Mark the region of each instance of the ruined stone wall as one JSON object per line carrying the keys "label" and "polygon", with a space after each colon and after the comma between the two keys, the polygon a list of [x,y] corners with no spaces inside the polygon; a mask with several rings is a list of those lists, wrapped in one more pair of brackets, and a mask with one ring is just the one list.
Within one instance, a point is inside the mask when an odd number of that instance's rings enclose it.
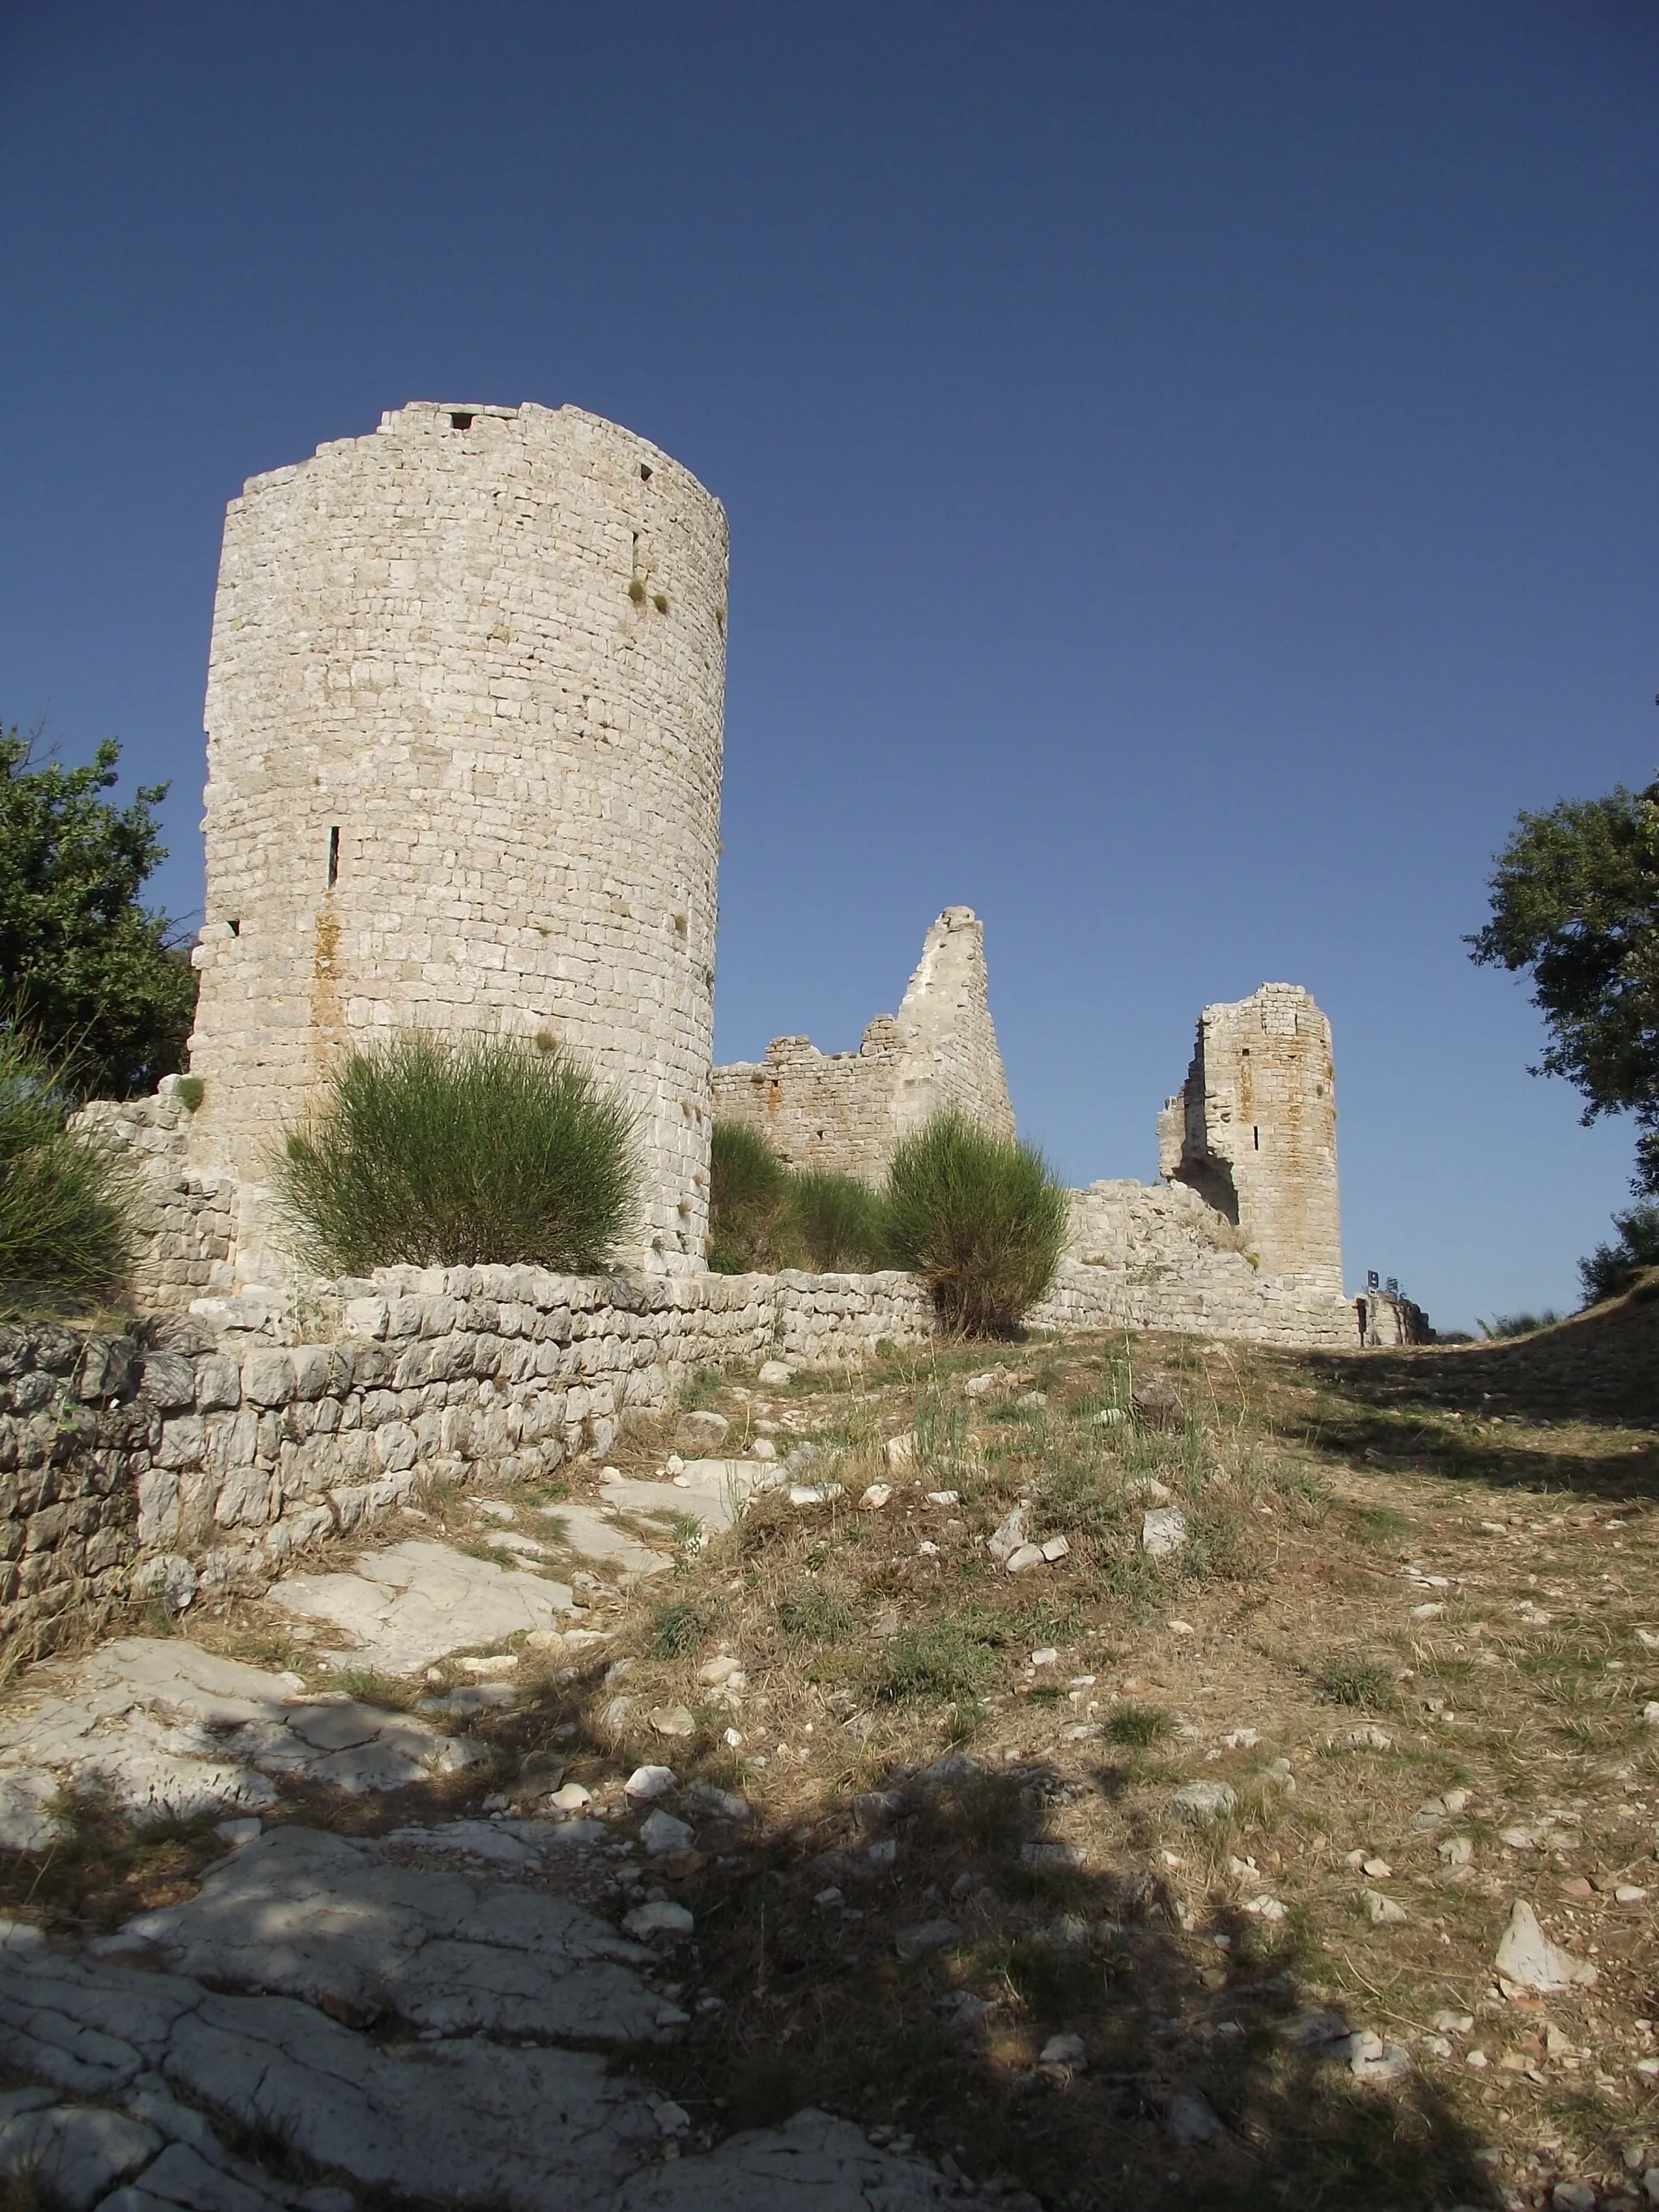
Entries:
{"label": "ruined stone wall", "polygon": [[823,1054],[799,1036],[773,1040],[763,1063],[736,1063],[714,1070],[714,1110],[764,1132],[781,1158],[796,1167],[826,1169],[879,1182],[898,1138],[939,1111],[955,1109],[1001,1133],[1012,1136],[1016,1126],[989,1007],[982,926],[969,908],[946,908],[927,931],[921,957],[896,1016],[879,1016],[868,1025],[857,1053]]}
{"label": "ruined stone wall", "polygon": [[134,1347],[126,1339],[91,1339],[49,1323],[0,1328],[0,1656],[19,1638],[50,1644],[55,1622],[86,1608],[107,1609],[123,1594],[134,1549],[138,1482],[148,1462],[144,1451],[155,1402],[140,1399]]}
{"label": "ruined stone wall", "polygon": [[1108,1328],[1176,1331],[1290,1346],[1344,1347],[1358,1340],[1353,1307],[1322,1279],[1269,1273],[1245,1252],[1239,1231],[1189,1187],[1108,1180],[1073,1194],[1068,1248],[1052,1291],[1028,1316],[1030,1325],[1064,1333]]}
{"label": "ruined stone wall", "polygon": [[902,1274],[560,1278],[526,1267],[393,1270],[317,1288],[296,1311],[257,1297],[211,1297],[117,1337],[0,1327],[0,1638],[70,1608],[155,1584],[174,1594],[270,1573],[297,1547],[375,1518],[409,1501],[423,1479],[519,1480],[546,1476],[575,1450],[608,1450],[624,1410],[659,1408],[697,1370],[779,1358],[827,1367],[866,1358],[880,1340],[917,1341],[933,1332],[932,1305],[915,1279]]}
{"label": "ruined stone wall", "polygon": [[1243,1001],[1207,1006],[1199,1021],[1196,1048],[1183,1091],[1168,1103],[1159,1120],[1160,1171],[1168,1181],[1188,1185],[1239,1229],[1243,1245],[1267,1275],[1299,1278],[1341,1294],[1341,1253],[1332,1039],[1329,1023],[1303,987],[1268,982]]}
{"label": "ruined stone wall", "polygon": [[190,1063],[206,1091],[190,1133],[191,1159],[258,1183],[283,1127],[301,1115],[331,1054],[404,1025],[548,1035],[581,1055],[638,1110],[647,1195],[634,1258],[647,1268],[700,1266],[705,1229],[726,579],[726,524],[722,508],[682,466],[641,438],[579,410],[414,404],[386,416],[373,434],[322,446],[311,459],[252,479],[228,512],[208,684],[207,916],[196,957],[203,983]]}
{"label": "ruined stone wall", "polygon": [[136,1261],[130,1289],[136,1306],[143,1313],[181,1310],[201,1295],[229,1291],[235,1279],[240,1188],[234,1178],[223,1171],[192,1165],[190,1156],[190,1112],[179,1096],[179,1078],[163,1078],[155,1096],[121,1102],[94,1102],[76,1114],[71,1125],[110,1150],[131,1180]]}

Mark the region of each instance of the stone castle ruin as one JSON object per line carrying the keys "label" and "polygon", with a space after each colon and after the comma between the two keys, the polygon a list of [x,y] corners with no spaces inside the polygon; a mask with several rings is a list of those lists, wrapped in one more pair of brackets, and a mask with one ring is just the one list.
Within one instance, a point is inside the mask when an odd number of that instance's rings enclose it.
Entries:
{"label": "stone castle ruin", "polygon": [[[857,1051],[822,1054],[804,1036],[775,1039],[761,1063],[711,1066],[727,563],[725,510],[684,468],[647,441],[576,408],[415,403],[385,416],[377,429],[251,480],[228,511],[207,686],[206,917],[195,957],[202,987],[190,1057],[196,1108],[170,1078],[155,1098],[86,1110],[143,1166],[151,1204],[139,1289],[147,1306],[176,1310],[291,1281],[264,1193],[271,1154],[340,1053],[405,1027],[527,1035],[572,1050],[618,1091],[637,1114],[645,1188],[637,1232],[619,1262],[635,1277],[702,1277],[713,1113],[763,1127],[786,1161],[878,1179],[899,1136],[947,1106],[1011,1134],[1015,1122],[989,1006],[982,926],[965,906],[938,917],[896,1014],[872,1021]],[[1160,1117],[1160,1183],[1101,1182],[1074,1194],[1072,1246],[1040,1325],[1179,1327],[1294,1344],[1352,1341],[1355,1314],[1342,1298],[1331,1037],[1327,1020],[1300,987],[1270,983],[1239,1003],[1206,1008],[1187,1085]]]}
{"label": "stone castle ruin", "polygon": [[738,1063],[714,1069],[714,1111],[763,1131],[781,1158],[797,1168],[833,1170],[877,1182],[884,1173],[897,1139],[941,1109],[956,1109],[1004,1135],[1014,1135],[1015,1120],[989,1008],[982,926],[969,908],[952,906],[933,922],[896,1016],[879,1015],[866,1026],[858,1051],[823,1054],[800,1036],[775,1039],[763,1063]]}
{"label": "stone castle ruin", "polygon": [[666,1268],[699,1264],[706,1228],[716,867],[721,765],[727,538],[725,511],[683,467],[644,440],[579,410],[413,404],[386,416],[373,434],[324,445],[311,459],[252,479],[227,514],[207,690],[206,921],[195,956],[202,986],[190,1062],[205,1092],[190,1129],[190,1157],[258,1184],[270,1149],[304,1112],[323,1071],[341,1050],[405,1025],[540,1035],[571,1048],[625,1093],[638,1114],[647,1189],[636,1262]]}

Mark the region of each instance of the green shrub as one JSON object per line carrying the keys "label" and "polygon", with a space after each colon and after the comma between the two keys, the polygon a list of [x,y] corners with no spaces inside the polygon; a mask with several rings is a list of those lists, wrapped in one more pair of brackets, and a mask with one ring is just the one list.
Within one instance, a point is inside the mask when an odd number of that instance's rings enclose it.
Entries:
{"label": "green shrub", "polygon": [[705,1625],[699,1607],[689,1602],[670,1602],[660,1608],[653,1618],[651,1656],[661,1659],[682,1656],[694,1650],[704,1633]]}
{"label": "green shrub", "polygon": [[638,1184],[631,1112],[575,1062],[528,1040],[478,1036],[453,1038],[416,1030],[369,1051],[351,1053],[330,1073],[320,1108],[306,1126],[289,1133],[274,1171],[300,1255],[325,1273],[362,1273],[378,1265],[534,1264],[561,1273],[593,1272],[635,1217]]}
{"label": "green shrub", "polygon": [[127,1175],[107,1150],[65,1126],[74,1102],[58,1086],[49,1064],[17,1032],[0,1030],[0,1306],[14,1311],[73,1310],[109,1299],[119,1291],[132,1260],[131,1190]]}
{"label": "green shrub", "polygon": [[890,1167],[884,1197],[888,1243],[892,1258],[926,1277],[941,1318],[950,1329],[969,1334],[1006,1334],[1050,1286],[1063,1249],[1068,1224],[1068,1194],[1040,1152],[1027,1144],[1000,1136],[953,1111],[937,1115],[899,1143]]}
{"label": "green shrub", "polygon": [[884,1222],[879,1194],[855,1176],[820,1169],[797,1171],[793,1179],[793,1208],[807,1266],[819,1272],[861,1272],[882,1267],[885,1258]]}
{"label": "green shrub", "polygon": [[793,1205],[793,1177],[761,1133],[743,1122],[716,1117],[711,1133],[710,1207],[707,1255],[711,1271],[731,1273],[772,1271],[794,1264],[801,1255]]}

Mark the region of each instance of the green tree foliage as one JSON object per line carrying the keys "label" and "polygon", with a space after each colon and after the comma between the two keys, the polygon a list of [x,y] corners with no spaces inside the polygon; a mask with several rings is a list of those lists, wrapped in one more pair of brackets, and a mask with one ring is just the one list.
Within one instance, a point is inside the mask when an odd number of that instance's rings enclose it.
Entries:
{"label": "green tree foliage", "polygon": [[116,1297],[131,1260],[131,1192],[127,1179],[108,1153],[66,1126],[72,1100],[56,1080],[50,1063],[15,1030],[0,1030],[0,1310],[10,1313],[70,1311]]}
{"label": "green tree foliage", "polygon": [[380,1265],[535,1264],[559,1273],[593,1273],[635,1216],[639,1183],[630,1111],[575,1062],[523,1039],[407,1031],[372,1052],[351,1053],[331,1070],[319,1108],[306,1127],[290,1133],[274,1170],[300,1255],[324,1273],[361,1273]]}
{"label": "green tree foliage", "polygon": [[1070,1217],[1068,1193],[1039,1151],[1023,1142],[999,1136],[957,1113],[944,1113],[902,1139],[893,1155],[884,1194],[887,1238],[894,1261],[924,1275],[945,1326],[969,1335],[1009,1333],[1052,1284],[1064,1246]]}
{"label": "green tree foliage", "polygon": [[1630,1112],[1638,1126],[1636,1191],[1659,1194],[1659,785],[1658,781],[1637,793],[1620,786],[1602,799],[1562,801],[1546,814],[1524,813],[1498,860],[1490,884],[1492,919],[1469,942],[1474,962],[1531,972],[1534,1003],[1544,1016],[1550,1040],[1538,1071],[1565,1076],[1584,1097],[1586,1123],[1605,1114]]}
{"label": "green tree foliage", "polygon": [[1646,1268],[1659,1267],[1659,1202],[1647,1202],[1612,1218],[1618,1237],[1616,1242],[1603,1243],[1577,1265],[1587,1307],[1622,1294]]}
{"label": "green tree foliage", "polygon": [[60,1079],[85,1096],[127,1097],[147,1091],[181,1066],[194,1009],[197,978],[166,915],[147,913],[138,902],[142,887],[166,854],[151,811],[166,794],[167,785],[140,786],[131,805],[120,809],[101,796],[117,782],[118,743],[101,743],[90,764],[77,768],[34,759],[32,742],[15,728],[0,732],[0,976],[4,978],[7,1012],[52,1060]]}

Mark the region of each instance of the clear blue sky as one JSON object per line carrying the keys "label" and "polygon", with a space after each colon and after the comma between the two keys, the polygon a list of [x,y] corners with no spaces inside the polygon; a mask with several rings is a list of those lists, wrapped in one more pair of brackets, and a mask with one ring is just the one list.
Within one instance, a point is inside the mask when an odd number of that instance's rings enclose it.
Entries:
{"label": "clear blue sky", "polygon": [[46,726],[70,757],[118,732],[133,776],[173,779],[164,902],[199,903],[200,707],[222,512],[243,482],[414,398],[580,404],[657,440],[727,501],[733,558],[718,1051],[746,1058],[785,1030],[842,1048],[897,999],[933,914],[963,901],[986,919],[996,1014],[1020,1120],[1073,1180],[1154,1173],[1154,1112],[1183,1073],[1198,1007],[1277,978],[1309,984],[1336,1025],[1348,1269],[1397,1273],[1441,1322],[1577,1296],[1573,1264],[1626,1197],[1629,1128],[1579,1129],[1572,1092],[1526,1074],[1540,1035],[1522,986],[1466,963],[1491,855],[1518,809],[1648,778],[1659,761],[1659,11],[1651,0],[1220,0],[659,6],[10,0],[1,8],[0,717]]}

